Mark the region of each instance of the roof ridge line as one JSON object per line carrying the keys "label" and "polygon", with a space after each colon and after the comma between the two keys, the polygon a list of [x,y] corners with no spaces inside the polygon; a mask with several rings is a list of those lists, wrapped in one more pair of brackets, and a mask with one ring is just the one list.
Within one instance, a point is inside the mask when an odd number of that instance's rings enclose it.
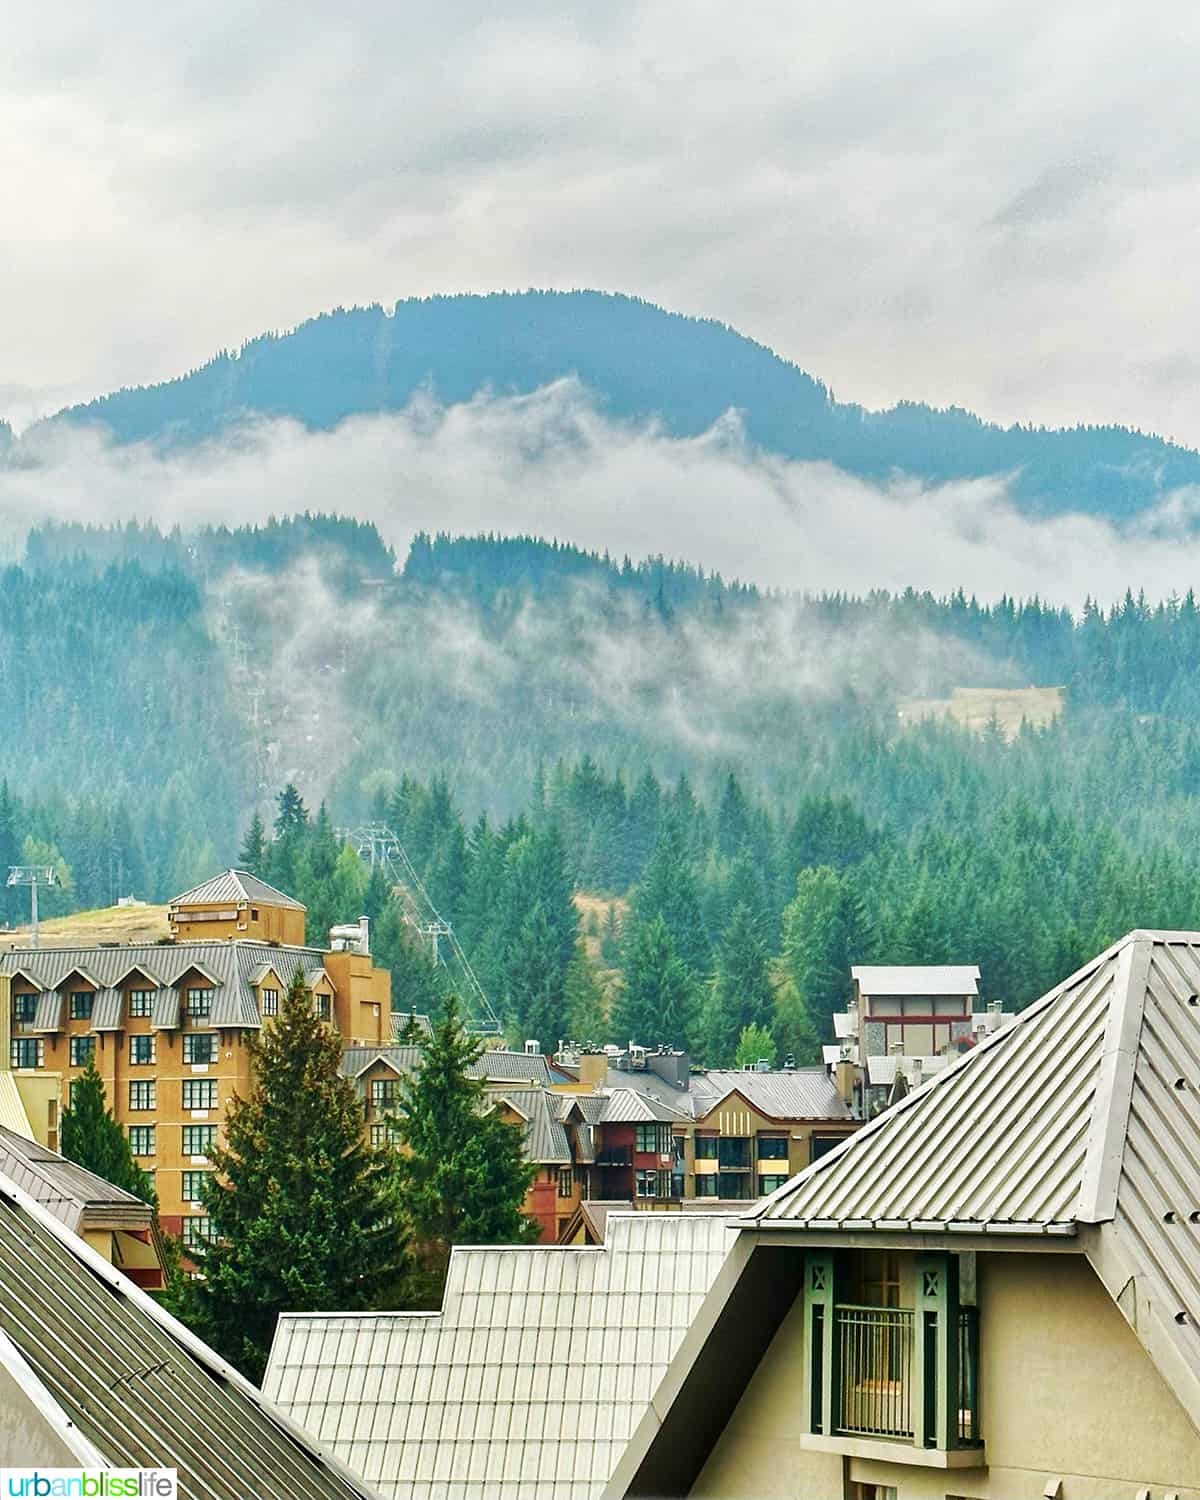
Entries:
{"label": "roof ridge line", "polygon": [[935,1073],[919,1087],[850,1134],[837,1146],[738,1217],[747,1225],[765,1222],[764,1213],[774,1202],[791,1195],[800,1184],[831,1168],[862,1141],[871,1137],[924,1099],[932,1089],[943,1086],[990,1049],[1013,1039],[1018,1028],[1034,1020],[1058,1000],[1067,989],[1085,981],[1134,940],[1134,933],[1129,933],[1105,949],[1024,1009],[1015,1013],[1015,1022],[992,1033],[945,1068]]}
{"label": "roof ridge line", "polygon": [[1155,940],[1148,932],[1136,931],[1118,953],[1113,997],[1109,1003],[1075,1214],[1081,1223],[1098,1223],[1113,1219],[1116,1211],[1118,1186],[1123,1161],[1148,984],[1151,949]]}

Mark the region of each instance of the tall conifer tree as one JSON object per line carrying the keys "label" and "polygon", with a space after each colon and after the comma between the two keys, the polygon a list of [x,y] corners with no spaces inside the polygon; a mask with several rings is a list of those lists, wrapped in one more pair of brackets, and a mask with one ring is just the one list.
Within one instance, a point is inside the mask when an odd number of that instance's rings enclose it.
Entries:
{"label": "tall conifer tree", "polygon": [[410,1266],[395,1190],[392,1152],[365,1143],[363,1109],[350,1081],[340,1074],[341,1043],[337,1033],[316,1016],[311,993],[298,973],[281,1006],[279,1017],[250,1043],[254,1079],[248,1096],[236,1099],[226,1118],[225,1143],[212,1151],[213,1172],[206,1183],[203,1202],[211,1224],[211,1237],[195,1254],[205,1279],[185,1282],[176,1288],[176,1308],[217,1350],[254,1380],[260,1379],[280,1311],[338,1311],[392,1305],[403,1295]]}

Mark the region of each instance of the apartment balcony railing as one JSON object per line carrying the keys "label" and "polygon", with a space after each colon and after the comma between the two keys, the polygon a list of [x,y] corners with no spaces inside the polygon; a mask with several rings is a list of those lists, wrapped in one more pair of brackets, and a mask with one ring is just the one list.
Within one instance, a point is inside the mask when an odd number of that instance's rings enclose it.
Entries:
{"label": "apartment balcony railing", "polygon": [[978,1405],[978,1308],[964,1307],[959,1309],[958,1340],[958,1381],[957,1426],[959,1444],[965,1446],[977,1444],[981,1439]]}
{"label": "apartment balcony railing", "polygon": [[909,1440],[913,1439],[912,1390],[914,1315],[911,1309],[839,1305],[835,1309],[835,1355],[837,1372],[835,1422],[838,1432]]}

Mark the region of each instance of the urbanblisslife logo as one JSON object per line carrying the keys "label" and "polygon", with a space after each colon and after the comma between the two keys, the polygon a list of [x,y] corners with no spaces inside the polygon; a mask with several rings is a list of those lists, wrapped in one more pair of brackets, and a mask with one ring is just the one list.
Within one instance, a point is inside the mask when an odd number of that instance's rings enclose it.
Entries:
{"label": "urbanblisslife logo", "polygon": [[114,1469],[92,1470],[76,1468],[0,1468],[0,1497],[18,1497],[22,1500],[97,1500],[177,1500],[177,1469]]}

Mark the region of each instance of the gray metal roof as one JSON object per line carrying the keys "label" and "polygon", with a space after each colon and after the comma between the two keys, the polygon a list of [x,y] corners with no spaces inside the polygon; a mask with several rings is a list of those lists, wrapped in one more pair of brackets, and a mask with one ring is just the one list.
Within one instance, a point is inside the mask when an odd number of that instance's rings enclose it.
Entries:
{"label": "gray metal roof", "polygon": [[241,905],[254,902],[304,911],[304,905],[248,872],[230,869],[173,898],[171,906],[195,906],[217,904]]}
{"label": "gray metal roof", "polygon": [[[8,1178],[0,1175],[0,1335],[0,1370],[52,1422],[59,1440],[89,1468],[99,1461],[118,1467],[176,1467],[184,1500],[245,1500],[250,1494],[299,1500],[347,1500],[376,1494],[324,1455],[248,1383]],[[0,1462],[22,1463],[26,1455],[0,1450]]]}
{"label": "gray metal roof", "polygon": [[[481,1056],[467,1069],[469,1076],[497,1085],[522,1081],[547,1087],[551,1081],[549,1068],[543,1056],[489,1049],[485,1049]],[[411,1072],[419,1066],[422,1053],[421,1045],[408,1044],[379,1047],[347,1047],[343,1053],[342,1070],[348,1077],[356,1077],[376,1060],[382,1060],[399,1073]]]}
{"label": "gray metal roof", "polygon": [[431,1019],[427,1014],[399,1012],[393,1011],[391,1015],[392,1033],[398,1043],[401,1039],[410,1021],[414,1023],[418,1034],[428,1037],[432,1036],[433,1028]]}
{"label": "gray metal roof", "polygon": [[734,1240],[723,1217],[640,1213],[609,1217],[604,1246],[454,1249],[440,1314],[286,1315],[279,1322],[264,1384],[265,1393],[336,1455],[394,1500],[586,1500],[599,1495]]}
{"label": "gray metal roof", "polygon": [[653,1122],[670,1123],[686,1120],[689,1116],[684,1112],[650,1093],[625,1087],[612,1090],[606,1101],[601,1119],[605,1123]]}
{"label": "gray metal roof", "polygon": [[725,1097],[737,1090],[760,1113],[782,1120],[846,1120],[852,1117],[824,1066],[759,1072],[750,1069],[732,1070],[712,1070],[692,1076],[690,1092],[694,1101],[694,1116],[698,1119],[711,1112]]}
{"label": "gray metal roof", "polygon": [[154,1217],[149,1204],[56,1152],[0,1125],[0,1171],[75,1232],[103,1221],[104,1227],[150,1228]]}
{"label": "gray metal roof", "polygon": [[64,995],[59,988],[74,974],[86,971],[98,988],[92,1029],[120,1029],[119,998],[114,999],[115,988],[135,968],[160,980],[151,1023],[159,1028],[179,1025],[179,984],[192,970],[207,978],[216,990],[210,1021],[211,1027],[259,1027],[260,1020],[251,977],[268,964],[288,987],[298,970],[303,972],[307,983],[315,983],[324,971],[322,950],[247,940],[225,941],[199,940],[174,943],[63,949],[13,949],[0,954],[0,973],[12,975],[18,972],[42,987],[34,1023],[36,1030],[59,1030],[64,1022]]}
{"label": "gray metal roof", "polygon": [[[824,1066],[812,1068],[781,1069],[763,1073],[748,1069],[710,1070],[691,1074],[688,1089],[674,1089],[654,1072],[609,1068],[605,1086],[610,1092],[631,1090],[673,1110],[678,1118],[701,1120],[734,1091],[740,1092],[755,1109],[776,1119],[847,1120],[852,1117]],[[673,1118],[663,1113],[646,1118]]]}
{"label": "gray metal roof", "polygon": [[931,996],[935,995],[964,996],[977,994],[980,972],[978,966],[888,966],[860,965],[851,967],[851,976],[864,995],[893,996]]}
{"label": "gray metal roof", "polygon": [[555,1114],[552,1104],[553,1097],[540,1089],[527,1089],[509,1092],[488,1088],[488,1096],[506,1104],[522,1117],[525,1122],[524,1156],[527,1161],[543,1165],[571,1165],[574,1159],[567,1130]]}
{"label": "gray metal roof", "polygon": [[1065,1232],[1074,1223],[1109,1006],[1113,996],[1115,963],[1106,959],[1024,1011],[1014,1024],[973,1050],[772,1195],[755,1212],[761,1220],[820,1225],[910,1225],[919,1222],[1054,1226]]}
{"label": "gray metal roof", "polygon": [[899,1057],[892,1055],[871,1056],[866,1059],[867,1081],[870,1086],[890,1087],[894,1081],[898,1064],[908,1077],[912,1075],[914,1062],[920,1062],[923,1078],[927,1079],[946,1068],[956,1057],[954,1058],[942,1055],[930,1055],[918,1057]]}

